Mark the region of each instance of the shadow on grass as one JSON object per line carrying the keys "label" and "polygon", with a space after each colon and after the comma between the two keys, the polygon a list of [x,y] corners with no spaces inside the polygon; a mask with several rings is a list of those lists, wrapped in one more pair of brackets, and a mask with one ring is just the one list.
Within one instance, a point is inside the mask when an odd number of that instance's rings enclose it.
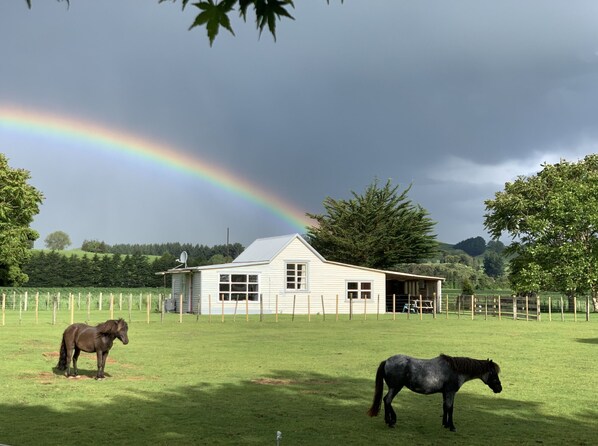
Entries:
{"label": "shadow on grass", "polygon": [[581,343],[592,344],[598,344],[598,338],[579,338],[581,339],[577,339],[577,342]]}
{"label": "shadow on grass", "polygon": [[[77,376],[72,376],[68,379],[78,379],[85,378],[85,379],[94,378],[95,380],[97,373],[97,369],[84,369],[78,368],[77,372]],[[56,367],[52,367],[52,373],[57,376],[61,376],[65,377],[66,370],[61,370]],[[104,372],[105,378],[110,378],[111,376],[108,372]]]}
{"label": "shadow on grass", "polygon": [[[99,382],[78,383],[75,390],[81,394],[78,403],[60,411],[36,402],[8,405],[0,403],[0,443],[26,445],[31,444],[60,445],[90,444],[213,445],[276,445],[276,431],[282,431],[281,445],[394,445],[406,442],[417,444],[568,444],[592,444],[598,436],[597,412],[585,408],[576,419],[543,415],[539,403],[517,401],[506,394],[494,395],[486,387],[487,395],[467,393],[463,390],[457,395],[455,409],[456,434],[441,428],[441,395],[421,396],[408,391],[401,392],[392,403],[398,415],[398,426],[389,430],[384,424],[382,414],[375,419],[366,416],[373,392],[373,380],[289,371],[278,371],[268,375],[252,378],[232,384],[199,384],[165,389],[160,380],[155,391],[138,391],[134,379],[126,380],[116,378]],[[64,391],[64,386],[49,383],[46,398],[60,398],[54,393]],[[93,398],[99,396],[110,399],[110,403],[95,403]]]}

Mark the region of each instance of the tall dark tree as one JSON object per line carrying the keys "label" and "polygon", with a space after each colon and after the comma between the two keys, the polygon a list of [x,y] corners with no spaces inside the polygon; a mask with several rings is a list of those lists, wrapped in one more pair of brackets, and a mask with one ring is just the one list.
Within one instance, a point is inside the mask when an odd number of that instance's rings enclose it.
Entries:
{"label": "tall dark tree", "polygon": [[307,240],[327,259],[357,265],[381,269],[389,269],[401,263],[417,263],[427,259],[433,255],[437,247],[436,236],[431,232],[435,224],[428,216],[428,212],[418,205],[413,204],[407,196],[411,186],[399,193],[398,186],[392,186],[390,179],[381,187],[377,180],[368,186],[362,195],[352,192],[352,198],[348,200],[337,200],[327,197],[323,203],[326,214],[306,214],[318,223],[308,228]]}

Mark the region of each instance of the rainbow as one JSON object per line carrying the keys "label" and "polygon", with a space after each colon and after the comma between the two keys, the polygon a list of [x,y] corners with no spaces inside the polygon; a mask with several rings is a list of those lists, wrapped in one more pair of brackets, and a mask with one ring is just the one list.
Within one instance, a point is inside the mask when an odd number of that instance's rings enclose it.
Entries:
{"label": "rainbow", "polygon": [[133,156],[150,162],[164,168],[182,172],[201,179],[223,190],[240,197],[265,209],[291,226],[294,230],[303,233],[307,225],[314,223],[302,211],[273,194],[262,189],[257,185],[233,175],[224,169],[182,152],[170,146],[149,141],[140,137],[111,129],[92,123],[65,116],[60,116],[14,107],[0,106],[0,127],[12,131],[39,135],[64,140],[72,140],[94,149]]}

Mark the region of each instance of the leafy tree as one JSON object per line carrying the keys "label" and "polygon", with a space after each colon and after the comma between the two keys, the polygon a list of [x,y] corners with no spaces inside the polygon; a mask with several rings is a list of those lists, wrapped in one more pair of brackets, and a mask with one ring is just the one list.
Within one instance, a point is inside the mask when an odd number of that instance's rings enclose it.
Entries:
{"label": "leafy tree", "polygon": [[502,256],[495,252],[491,251],[486,253],[484,257],[484,261],[483,265],[484,271],[489,277],[497,278],[503,275],[504,271],[504,260]]}
{"label": "leafy tree", "polygon": [[492,240],[487,243],[486,248],[487,251],[495,252],[495,253],[499,254],[503,253],[506,248],[504,244],[501,241],[497,240]]}
{"label": "leafy tree", "polygon": [[27,183],[31,176],[27,170],[9,168],[7,157],[0,153],[0,286],[17,286],[27,282],[27,275],[21,270],[21,266],[28,260],[33,243],[39,236],[37,232],[29,227],[34,217],[39,211],[39,207],[43,200],[42,193]]}
{"label": "leafy tree", "polygon": [[470,296],[474,294],[474,289],[472,284],[469,279],[467,279],[467,278],[463,280],[462,285],[462,294],[465,295]]}
{"label": "leafy tree", "polygon": [[598,278],[598,155],[592,154],[577,162],[562,161],[553,165],[543,163],[541,172],[528,177],[520,176],[514,181],[505,185],[504,191],[496,192],[494,200],[487,200],[484,224],[494,238],[498,238],[506,231],[514,241],[505,251],[516,256],[511,262],[513,273],[511,281],[518,292],[534,292],[550,289],[564,293],[572,299],[575,295],[591,293],[597,308]]}
{"label": "leafy tree", "polygon": [[61,231],[55,231],[47,236],[44,241],[46,248],[53,250],[63,250],[67,247],[71,245],[70,237],[65,232]]}
{"label": "leafy tree", "polygon": [[[276,41],[276,24],[282,17],[295,20],[288,11],[289,7],[294,8],[294,0],[199,0],[201,1],[192,3],[192,5],[200,10],[189,29],[205,26],[211,46],[221,27],[227,29],[230,33],[234,35],[230,20],[230,14],[237,10],[240,16],[246,22],[248,11],[252,9],[255,15],[256,25],[260,35],[266,26]],[[181,0],[183,11],[188,5],[190,0]],[[168,1],[174,3],[178,0],[158,0],[159,4]],[[29,8],[31,8],[31,0],[25,0]],[[68,5],[71,0],[64,0]]]}
{"label": "leafy tree", "polygon": [[110,246],[103,241],[91,240],[84,240],[81,247],[82,250],[87,252],[94,253],[108,253],[110,250]]}
{"label": "leafy tree", "polygon": [[353,192],[350,200],[337,200],[327,197],[323,203],[326,213],[322,215],[308,214],[318,224],[307,228],[307,239],[326,259],[368,267],[386,269],[393,267],[400,263],[418,263],[433,255],[437,247],[435,236],[431,232],[435,223],[428,217],[428,213],[422,207],[413,204],[407,197],[411,186],[399,194],[397,186],[392,187],[390,179],[383,187],[379,187],[377,180],[367,187],[363,196]]}
{"label": "leafy tree", "polygon": [[460,249],[468,254],[473,257],[480,255],[484,253],[486,249],[486,242],[482,237],[478,236],[478,237],[469,238],[458,243],[453,247],[456,249]]}

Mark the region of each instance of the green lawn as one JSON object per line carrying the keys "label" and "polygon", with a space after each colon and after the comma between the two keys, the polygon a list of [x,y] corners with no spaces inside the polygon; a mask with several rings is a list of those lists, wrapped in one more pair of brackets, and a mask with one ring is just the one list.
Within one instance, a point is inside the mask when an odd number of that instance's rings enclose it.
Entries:
{"label": "green lawn", "polygon": [[[595,377],[598,366],[598,322],[563,322],[466,319],[397,316],[397,321],[388,316],[360,318],[351,321],[321,316],[287,318],[274,322],[274,316],[266,316],[262,323],[255,316],[224,319],[185,315],[181,324],[178,315],[168,314],[161,324],[159,314],[153,313],[148,325],[145,312],[134,311],[129,326],[130,343],[126,347],[116,341],[105,370],[109,377],[101,382],[90,378],[95,372],[95,356],[83,353],[79,363],[83,377],[72,380],[54,372],[61,335],[71,316],[67,311],[60,312],[57,325],[51,325],[51,312],[42,312],[37,325],[32,314],[7,311],[5,326],[0,326],[0,372],[2,389],[0,403],[0,443],[12,445],[142,444],[149,445],[276,445],[276,431],[282,431],[281,445],[514,444],[595,444],[598,437],[598,386]],[[482,359],[491,358],[502,366],[503,393],[496,395],[480,381],[466,383],[456,397],[454,418],[457,429],[456,434],[441,428],[441,395],[422,396],[403,390],[393,402],[399,418],[396,429],[387,429],[381,416],[369,419],[365,413],[372,401],[374,373],[380,361],[395,353],[431,358],[442,352]],[[93,324],[108,319],[108,312],[93,312]],[[85,311],[77,311],[76,320],[85,320]],[[128,318],[128,311],[114,315]]]}

